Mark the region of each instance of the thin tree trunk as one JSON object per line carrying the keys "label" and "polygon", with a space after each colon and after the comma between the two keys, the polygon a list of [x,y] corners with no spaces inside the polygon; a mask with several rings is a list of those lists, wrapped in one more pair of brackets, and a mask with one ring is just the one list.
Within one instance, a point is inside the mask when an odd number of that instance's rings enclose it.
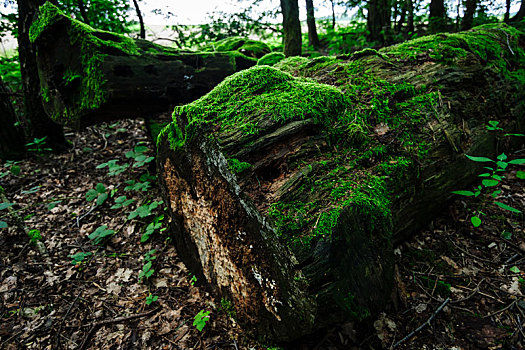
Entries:
{"label": "thin tree trunk", "polygon": [[510,14],[511,0],[506,0],[506,9],[504,17],[504,22],[507,23],[508,23],[510,18]]}
{"label": "thin tree trunk", "polygon": [[332,29],[335,29],[336,20],[335,13],[335,0],[331,0],[332,19]]}
{"label": "thin tree trunk", "polygon": [[136,10],[137,15],[139,19],[140,28],[140,32],[139,36],[141,39],[145,39],[146,38],[144,21],[143,22],[143,17],[140,10],[139,5],[137,0],[133,0],[134,5]]}
{"label": "thin tree trunk", "polygon": [[67,149],[69,146],[64,136],[62,127],[51,120],[43,108],[41,96],[40,83],[36,58],[36,51],[29,39],[29,30],[33,21],[33,18],[39,7],[45,3],[45,0],[18,0],[18,10],[19,14],[18,23],[18,47],[24,94],[25,114],[29,126],[30,138],[37,138],[47,137],[46,141],[49,146],[58,151]]}
{"label": "thin tree trunk", "polygon": [[434,33],[439,32],[445,30],[446,24],[446,10],[444,0],[431,0],[430,4],[429,15],[429,29],[430,33]]}
{"label": "thin tree trunk", "polygon": [[463,30],[467,30],[471,28],[472,27],[474,15],[477,7],[478,1],[479,0],[466,0],[465,5],[465,11],[462,23],[462,25],[461,29]]}
{"label": "thin tree trunk", "polygon": [[283,19],[283,28],[284,50],[284,54],[287,56],[297,56],[301,54],[302,46],[301,26],[299,19],[299,13],[298,0],[281,0],[281,8]]}
{"label": "thin tree trunk", "polygon": [[316,27],[315,12],[314,6],[313,4],[313,0],[306,0],[307,23],[308,31],[308,37],[309,45],[312,46],[317,49],[320,45],[319,39]]}
{"label": "thin tree trunk", "polygon": [[4,160],[21,158],[25,152],[25,137],[22,128],[16,125],[17,120],[14,108],[13,108],[10,96],[10,91],[0,78],[0,155],[0,159]]}
{"label": "thin tree trunk", "polygon": [[369,34],[368,40],[378,42],[382,44],[388,43],[390,40],[391,28],[391,11],[390,0],[368,0],[368,7],[367,26]]}

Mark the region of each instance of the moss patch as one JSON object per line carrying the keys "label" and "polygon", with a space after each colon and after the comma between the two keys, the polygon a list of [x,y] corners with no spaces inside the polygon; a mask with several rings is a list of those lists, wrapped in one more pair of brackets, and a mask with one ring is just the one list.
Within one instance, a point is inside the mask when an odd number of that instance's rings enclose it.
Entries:
{"label": "moss patch", "polygon": [[248,57],[257,58],[257,59],[262,57],[266,54],[271,52],[270,48],[267,44],[263,42],[242,37],[234,36],[236,37],[229,37],[208,45],[203,50],[210,51],[224,52],[227,51],[237,51]]}
{"label": "moss patch", "polygon": [[258,60],[257,65],[267,65],[272,66],[274,65],[285,58],[285,55],[281,52],[272,52],[265,55]]}

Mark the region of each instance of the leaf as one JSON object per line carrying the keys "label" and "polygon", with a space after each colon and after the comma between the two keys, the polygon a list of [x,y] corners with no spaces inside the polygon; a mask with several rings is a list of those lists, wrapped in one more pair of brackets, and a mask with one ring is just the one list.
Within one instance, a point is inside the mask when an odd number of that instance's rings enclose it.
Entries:
{"label": "leaf", "polygon": [[512,233],[505,230],[501,233],[501,237],[507,240],[510,240],[512,236]]}
{"label": "leaf", "polygon": [[503,161],[507,159],[507,155],[506,155],[503,153],[498,156],[497,157],[498,160]]}
{"label": "leaf", "polygon": [[508,162],[509,164],[520,165],[525,164],[525,159],[515,159],[513,160],[512,160]]}
{"label": "leaf", "polygon": [[504,136],[512,136],[521,137],[525,136],[524,134],[504,134]]}
{"label": "leaf", "polygon": [[509,270],[514,273],[520,273],[520,269],[516,266],[512,266]]}
{"label": "leaf", "polygon": [[63,201],[61,200],[56,200],[58,201],[54,201],[48,204],[48,210],[52,210],[54,208],[60,203]]}
{"label": "leaf", "polygon": [[8,226],[6,222],[5,221],[1,221],[0,219],[0,229],[5,228],[9,227]]}
{"label": "leaf", "polygon": [[525,179],[525,171],[517,171],[516,173],[516,177],[519,179]]}
{"label": "leaf", "polygon": [[9,203],[3,202],[5,203],[0,203],[0,210],[2,210],[7,209],[7,208],[12,206],[16,204],[14,203]]}
{"label": "leaf", "polygon": [[503,209],[516,213],[521,213],[521,211],[505,204],[497,201],[494,201],[494,203]]}
{"label": "leaf", "polygon": [[86,199],[88,202],[92,201],[96,198],[98,197],[98,192],[94,189],[90,189],[86,194]]}
{"label": "leaf", "polygon": [[97,198],[96,205],[99,206],[103,204],[106,200],[108,198],[108,194],[106,193],[101,193]]}
{"label": "leaf", "polygon": [[477,216],[472,216],[471,218],[471,222],[474,227],[478,227],[480,226],[482,222],[480,218]]}
{"label": "leaf", "polygon": [[503,170],[504,170],[508,167],[508,163],[503,161],[499,161],[495,164],[497,164],[497,166]]}
{"label": "leaf", "polygon": [[106,189],[105,185],[101,183],[97,183],[96,187],[95,188],[98,193],[103,193],[107,190]]}
{"label": "leaf", "polygon": [[452,191],[451,193],[464,196],[474,196],[475,194],[474,192],[470,191],[465,191],[461,190],[459,191]]}
{"label": "leaf", "polygon": [[466,154],[465,155],[466,157],[473,161],[478,162],[494,162],[494,161],[488,158],[484,157],[471,156]]}
{"label": "leaf", "polygon": [[491,179],[484,179],[482,182],[483,185],[487,187],[493,187],[498,185],[499,183],[499,181]]}

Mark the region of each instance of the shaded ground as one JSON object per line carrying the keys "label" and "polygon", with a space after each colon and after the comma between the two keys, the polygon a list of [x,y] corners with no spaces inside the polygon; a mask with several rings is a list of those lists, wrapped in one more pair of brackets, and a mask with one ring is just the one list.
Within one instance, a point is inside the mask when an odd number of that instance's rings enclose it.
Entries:
{"label": "shaded ground", "polygon": [[[153,177],[152,146],[141,122],[127,121],[109,125],[90,127],[73,138],[74,148],[68,154],[35,156],[19,163],[20,173],[17,177],[4,166],[0,180],[14,215],[3,209],[0,216],[10,227],[0,229],[0,295],[1,301],[0,348],[139,349],[260,349],[266,347],[246,337],[236,324],[228,307],[213,299],[188,272],[178,258],[162,226],[159,190]],[[426,327],[398,345],[399,349],[441,348],[446,349],[519,349],[524,347],[525,304],[522,293],[525,289],[525,248],[523,216],[495,207],[489,199],[473,200],[460,198],[425,230],[396,249],[396,285],[390,309],[373,322],[363,325],[345,324],[319,333],[286,347],[301,349],[372,349],[390,348],[431,318],[435,310],[443,306]],[[524,208],[524,182],[510,172],[503,186],[500,200],[519,209]],[[201,332],[192,324],[201,310],[210,312],[210,319]],[[470,217],[474,210],[481,210],[483,223],[478,229],[471,226]],[[41,243],[31,244],[26,232],[35,229],[41,232]],[[140,242],[148,227],[154,230],[147,242]],[[125,200],[135,200],[124,208],[110,208]],[[102,235],[97,238],[92,235],[102,224],[108,226],[97,231]],[[115,160],[101,169],[96,166]]]}

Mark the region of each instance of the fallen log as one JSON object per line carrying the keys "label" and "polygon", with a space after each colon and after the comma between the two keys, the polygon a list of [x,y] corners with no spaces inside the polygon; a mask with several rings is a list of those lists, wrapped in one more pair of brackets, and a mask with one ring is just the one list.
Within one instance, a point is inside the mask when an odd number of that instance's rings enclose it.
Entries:
{"label": "fallen log", "polygon": [[96,30],[63,14],[60,10],[49,2],[41,7],[31,28],[30,37],[38,52],[38,62],[42,99],[46,111],[57,123],[83,126],[119,118],[142,117],[167,111],[171,106],[192,101],[208,92],[228,75],[256,64],[257,59],[237,51],[223,52],[198,52],[184,51],[158,45],[148,41],[136,39],[113,33]]}
{"label": "fallen log", "polygon": [[162,131],[158,140],[158,169],[171,219],[170,228],[180,256],[197,278],[209,284],[217,296],[230,303],[236,311],[237,321],[260,337],[275,341],[292,340],[320,327],[350,320],[364,320],[382,310],[389,301],[393,283],[393,243],[409,236],[439,212],[451,197],[451,190],[467,188],[480,168],[463,154],[493,156],[498,146],[496,135],[485,128],[489,120],[497,120],[507,132],[523,130],[525,93],[524,34],[506,25],[485,25],[466,32],[425,37],[380,50],[364,50],[349,56],[309,59],[294,57],[280,61],[275,67],[260,65],[230,76],[203,98],[175,109],[173,122]]}

